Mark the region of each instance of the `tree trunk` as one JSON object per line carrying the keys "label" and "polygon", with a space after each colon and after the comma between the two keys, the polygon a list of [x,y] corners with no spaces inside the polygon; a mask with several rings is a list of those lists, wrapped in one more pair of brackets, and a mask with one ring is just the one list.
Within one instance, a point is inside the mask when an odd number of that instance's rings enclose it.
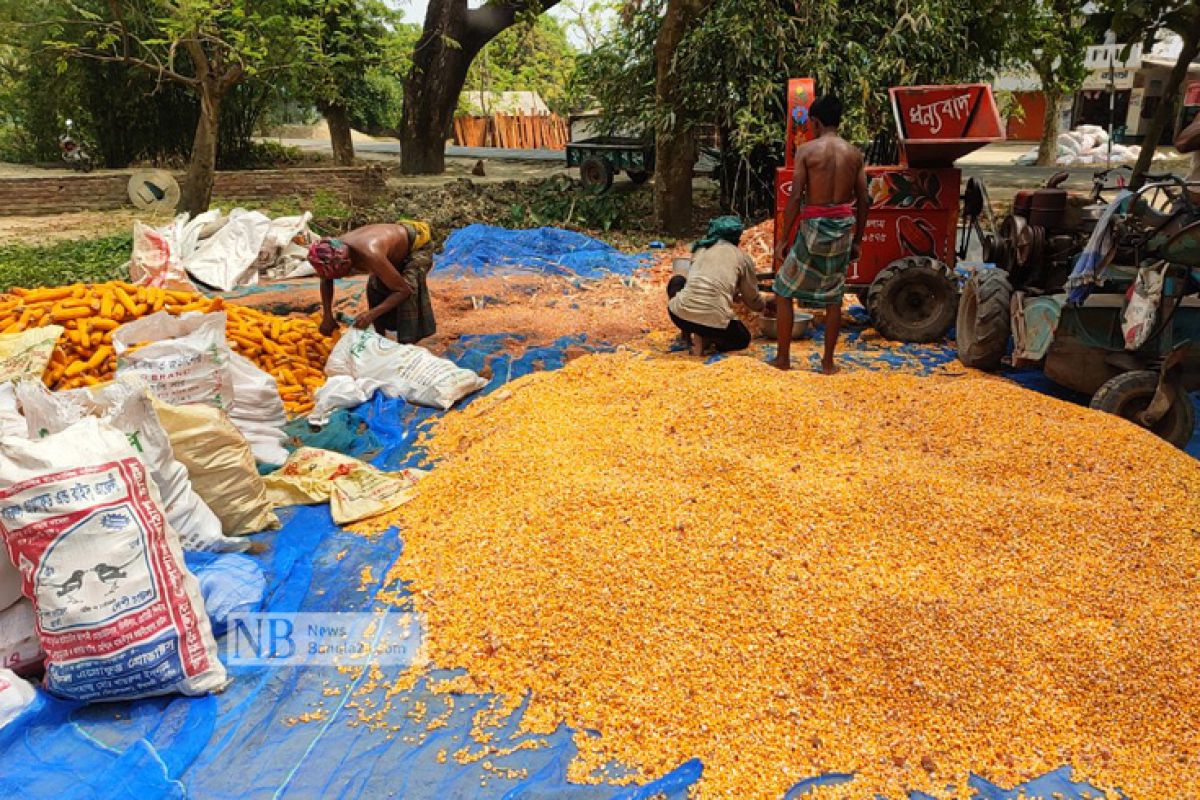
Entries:
{"label": "tree trunk", "polygon": [[178,210],[195,216],[208,210],[211,199],[215,172],[222,93],[214,87],[202,85],[198,90],[201,102],[201,109],[185,181],[181,194]]}
{"label": "tree trunk", "polygon": [[1045,113],[1037,159],[1037,166],[1055,166],[1057,159],[1057,140],[1059,133],[1059,111],[1058,106],[1061,99],[1061,94],[1058,90],[1053,88],[1049,89],[1045,88],[1051,81],[1042,80],[1043,92],[1045,99]]}
{"label": "tree trunk", "polygon": [[1156,110],[1145,135],[1130,183],[1130,188],[1135,191],[1143,185],[1154,154],[1168,121],[1174,113],[1182,84],[1187,75],[1189,67],[1200,49],[1200,29],[1193,27],[1180,33],[1183,40],[1181,52],[1164,89],[1164,95]]}
{"label": "tree trunk", "polygon": [[326,120],[331,139],[331,144],[335,163],[341,166],[352,166],[355,155],[347,107],[339,103],[324,105],[321,110]]}
{"label": "tree trunk", "polygon": [[[451,132],[456,108],[470,65],[481,49],[497,35],[515,22],[518,14],[531,6],[532,0],[499,1],[468,10],[466,0],[430,0],[422,34],[414,50],[412,69],[406,81],[401,128],[401,171],[405,174],[441,174],[445,168],[445,143]],[[544,0],[537,6],[542,12],[556,5],[559,0]]]}
{"label": "tree trunk", "polygon": [[[430,0],[422,35],[414,49],[412,67],[405,86],[401,128],[401,171],[406,174],[440,174],[445,170],[444,150],[457,102],[471,59],[462,48],[468,11],[464,0]],[[448,45],[447,38],[457,43],[457,47]]]}
{"label": "tree trunk", "polygon": [[696,153],[692,128],[687,123],[688,113],[679,95],[679,80],[674,71],[674,54],[690,26],[711,4],[712,0],[669,0],[655,46],[656,84],[656,102],[659,112],[668,116],[672,123],[659,129],[656,134],[655,213],[658,227],[670,235],[685,236],[692,226],[693,207],[692,184]]}

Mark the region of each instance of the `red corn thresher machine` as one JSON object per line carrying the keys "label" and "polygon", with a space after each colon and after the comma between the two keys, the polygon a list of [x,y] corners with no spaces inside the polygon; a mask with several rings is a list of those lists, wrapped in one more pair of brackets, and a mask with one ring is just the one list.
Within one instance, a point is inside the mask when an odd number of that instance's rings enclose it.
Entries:
{"label": "red corn thresher machine", "polygon": [[[890,339],[924,343],[942,338],[955,320],[959,292],[954,268],[965,255],[972,231],[982,234],[979,219],[987,202],[983,186],[971,180],[960,198],[961,173],[953,161],[989,143],[1004,140],[1002,124],[990,86],[983,84],[962,85],[901,87],[890,89],[891,104],[897,127],[900,165],[867,167],[871,205],[859,260],[849,266],[846,285],[860,297],[878,331]],[[791,194],[795,147],[814,136],[807,111],[815,95],[813,79],[800,78],[789,81],[786,165],[778,170],[776,181],[776,245],[782,235],[784,209]],[[963,236],[959,237],[960,201],[962,205]],[[795,230],[787,232],[790,244]]]}

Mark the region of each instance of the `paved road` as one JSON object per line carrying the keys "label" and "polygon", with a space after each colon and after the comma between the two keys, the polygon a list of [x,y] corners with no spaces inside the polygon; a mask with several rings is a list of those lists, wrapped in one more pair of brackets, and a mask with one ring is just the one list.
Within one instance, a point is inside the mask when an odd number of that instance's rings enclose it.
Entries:
{"label": "paved road", "polygon": [[[563,151],[545,150],[524,150],[497,148],[479,148],[448,146],[446,152],[447,157],[464,158],[478,158],[537,161],[563,161],[565,157]],[[355,152],[392,155],[399,156],[401,150],[399,142],[375,141],[377,142],[355,142]],[[301,139],[278,139],[284,146],[293,146],[305,150],[330,151],[330,142],[321,140]]]}
{"label": "paved road", "polygon": [[[967,176],[977,177],[986,183],[1021,188],[1039,186],[1062,168],[1055,167],[1016,167],[1012,162],[1029,148],[1028,143],[998,143],[984,148],[961,159],[959,165]],[[489,148],[476,148],[449,146],[445,154],[452,158],[500,160],[509,161],[564,162],[563,151]],[[355,142],[356,152],[397,157],[400,153],[400,143],[392,141]],[[1066,169],[1070,175],[1068,186],[1077,189],[1090,189],[1092,176],[1099,167],[1087,166]],[[283,144],[311,151],[330,151],[329,141],[308,139],[282,139]],[[706,165],[700,164],[700,172]]]}

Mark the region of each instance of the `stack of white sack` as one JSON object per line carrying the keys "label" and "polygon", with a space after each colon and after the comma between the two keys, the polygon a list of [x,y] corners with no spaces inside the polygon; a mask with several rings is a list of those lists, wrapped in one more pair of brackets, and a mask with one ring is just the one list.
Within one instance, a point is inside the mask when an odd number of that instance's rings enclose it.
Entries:
{"label": "stack of white sack", "polygon": [[113,335],[113,346],[118,358],[117,376],[137,375],[160,401],[175,405],[205,403],[224,410],[248,441],[258,462],[275,465],[283,463],[289,454],[284,450],[286,415],[277,384],[273,377],[230,349],[225,338],[226,316],[224,312],[201,313],[191,312],[178,317],[162,311],[121,326]]}
{"label": "stack of white sack", "polygon": [[259,212],[236,208],[226,215],[216,208],[190,219],[187,214],[180,215],[171,224],[156,229],[135,221],[132,256],[128,266],[130,279],[135,284],[157,286],[173,289],[194,289],[191,279],[219,291],[230,291],[240,287],[256,285],[262,280],[291,279],[315,274],[307,260],[307,248],[313,237],[308,225],[312,214],[272,219]]}
{"label": "stack of white sack", "polygon": [[[1110,163],[1114,165],[1131,164],[1137,161],[1141,152],[1140,145],[1124,145],[1113,142],[1110,151],[1108,134],[1105,129],[1094,125],[1081,125],[1073,130],[1059,135],[1056,144],[1056,165],[1069,167],[1078,166],[1094,166],[1103,167]],[[1036,164],[1038,147],[1034,146],[1017,160],[1015,164],[1024,166]],[[1160,160],[1167,157],[1157,152],[1153,159]]]}

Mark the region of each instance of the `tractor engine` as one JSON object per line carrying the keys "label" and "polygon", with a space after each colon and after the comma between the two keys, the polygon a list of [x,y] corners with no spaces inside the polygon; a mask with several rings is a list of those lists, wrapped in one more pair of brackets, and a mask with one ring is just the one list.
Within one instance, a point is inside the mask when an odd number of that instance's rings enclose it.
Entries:
{"label": "tractor engine", "polygon": [[1082,251],[1106,208],[1105,204],[1082,194],[1070,193],[1058,187],[1065,175],[1044,188],[1017,192],[1012,213],[1003,218],[994,237],[985,237],[983,258],[1008,273],[1010,283],[1014,288],[1037,294],[1052,294],[1062,291],[1076,256]]}

